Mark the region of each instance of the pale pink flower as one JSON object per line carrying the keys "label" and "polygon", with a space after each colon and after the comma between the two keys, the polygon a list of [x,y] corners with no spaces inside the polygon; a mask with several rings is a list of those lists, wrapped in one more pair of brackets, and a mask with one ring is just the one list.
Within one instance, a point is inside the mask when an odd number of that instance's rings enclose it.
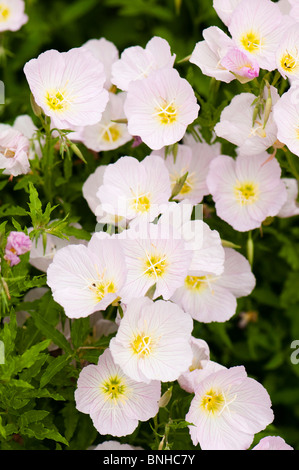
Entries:
{"label": "pale pink flower", "polygon": [[282,218],[291,217],[297,215],[299,215],[299,203],[297,202],[298,198],[298,182],[296,179],[292,178],[281,178],[284,183],[286,187],[287,193],[287,200],[280,210],[277,216]]}
{"label": "pale pink flower", "polygon": [[111,89],[112,84],[111,80],[112,66],[119,58],[119,53],[117,47],[110,41],[102,37],[103,38],[97,39],[91,39],[84,43],[81,47],[86,49],[90,51],[96,59],[97,59],[102,63],[104,67],[104,71],[106,79],[104,85],[107,90]]}
{"label": "pale pink flower", "polygon": [[217,14],[224,24],[227,26],[229,25],[232,15],[234,11],[241,1],[242,0],[213,0],[213,6]]}
{"label": "pale pink flower", "polygon": [[25,8],[25,4],[24,0],[1,0],[0,9],[0,32],[9,30],[10,31],[16,31],[20,29],[28,20],[28,16],[24,12]]}
{"label": "pale pink flower", "polygon": [[176,380],[192,363],[192,351],[190,343],[193,322],[190,316],[173,303],[160,300],[154,302],[146,297],[134,299],[128,304],[124,316],[121,321],[116,336],[110,340],[110,349],[114,360],[128,376],[137,381],[146,382],[153,380],[159,380],[164,382]]}
{"label": "pale pink flower", "polygon": [[[271,112],[265,124],[265,104],[268,97],[268,89],[265,87],[263,96],[264,100],[264,109],[261,113],[261,115],[257,115],[253,123],[256,96],[251,93],[242,93],[233,97],[229,105],[225,107],[221,114],[220,120],[215,127],[215,132],[217,136],[225,139],[238,146],[238,154],[255,155],[266,150],[275,144],[277,140],[277,125],[273,117],[273,113]],[[279,96],[276,88],[271,86],[270,90],[272,103],[273,107],[280,100]]]}
{"label": "pale pink flower", "polygon": [[269,161],[269,154],[265,153],[258,155],[254,155],[249,157],[245,155],[239,155],[235,161],[232,157],[223,155],[218,157],[211,162],[210,169],[207,179],[207,184],[215,202],[217,215],[228,223],[237,231],[248,231],[260,227],[263,221],[270,216],[276,216],[283,205],[286,201],[287,197],[286,189],[284,184],[280,177],[281,173],[281,169],[279,164],[275,158]]}
{"label": "pale pink flower", "polygon": [[299,50],[298,46],[299,42],[299,38],[298,23],[296,23],[288,29],[281,42],[277,50],[276,55],[276,62],[278,70],[284,78],[299,79]]}
{"label": "pale pink flower", "polygon": [[251,271],[250,264],[244,256],[230,248],[225,248],[224,272],[219,277],[199,270],[195,275],[189,275],[185,278],[184,283],[174,294],[170,299],[179,305],[196,320],[204,323],[217,322],[224,322],[228,320],[235,314],[237,305],[236,297],[237,298],[249,295],[252,291],[255,285],[255,278]]}
{"label": "pale pink flower", "polygon": [[112,150],[117,148],[132,140],[132,136],[128,132],[126,123],[113,122],[116,120],[125,119],[125,115],[123,109],[124,101],[126,97],[125,91],[117,94],[109,93],[109,100],[105,110],[100,121],[92,126],[84,126],[82,133],[82,141],[86,147],[96,152]]}
{"label": "pale pink flower", "polygon": [[275,105],[273,109],[273,117],[278,129],[277,137],[279,141],[287,146],[291,152],[298,156],[299,156],[299,130],[298,126],[299,112],[299,88],[294,84],[289,90],[282,95],[280,99]]}
{"label": "pale pink flower", "polygon": [[284,25],[283,16],[280,11],[278,5],[269,0],[242,0],[236,8],[233,13],[228,27],[233,39],[238,47],[246,53],[249,57],[253,57],[258,63],[261,68],[271,71],[276,68],[275,54],[280,42],[284,29]]}
{"label": "pale pink flower", "polygon": [[[172,191],[178,182],[188,171],[188,175],[180,191],[175,197],[176,200],[181,201],[187,198],[193,205],[200,203],[205,195],[210,194],[206,184],[206,179],[208,172],[210,163],[216,156],[214,149],[206,143],[199,142],[189,146],[181,144],[179,143],[174,156],[174,150],[168,153],[164,161],[169,172]],[[164,158],[166,149],[164,148],[158,151],[153,151],[152,155],[159,155]]]}
{"label": "pale pink flower", "polygon": [[271,401],[267,391],[260,383],[253,379],[248,377],[243,366],[231,367],[233,368],[219,370],[207,376],[197,387],[189,411],[186,416],[186,421],[193,424],[188,427],[194,445],[199,444],[202,450],[245,450],[249,448],[253,440],[255,434],[261,431],[274,420],[274,416],[271,407]]}
{"label": "pale pink flower", "polygon": [[221,64],[222,58],[226,55],[227,51],[235,46],[234,41],[219,28],[214,26],[204,29],[203,34],[204,40],[197,43],[190,57],[190,62],[198,66],[201,70],[203,74],[217,79],[226,83],[229,83],[236,78],[226,67]]}
{"label": "pale pink flower", "polygon": [[117,238],[119,239],[125,254],[127,270],[127,280],[121,291],[120,295],[124,303],[128,303],[132,298],[144,296],[150,288],[154,288],[153,299],[162,296],[166,301],[170,298],[176,289],[180,286],[188,271],[192,257],[192,251],[185,246],[185,242],[180,233],[168,226],[166,231],[161,224],[145,223],[136,224],[128,230],[122,232]]}
{"label": "pale pink flower", "polygon": [[41,147],[38,141],[37,136],[37,128],[29,115],[20,115],[14,120],[13,128],[20,132],[29,140],[30,144],[28,155],[29,160],[34,159],[36,154],[40,159],[42,155]]}
{"label": "pale pink flower", "polygon": [[221,65],[231,72],[241,83],[245,83],[259,76],[259,66],[257,62],[254,58],[250,58],[237,47],[232,47],[234,48],[229,49],[225,55],[221,60]]}
{"label": "pale pink flower", "polygon": [[124,106],[124,110],[128,120],[128,130],[131,135],[136,135],[141,137],[144,143],[154,150],[158,150],[167,145],[173,144],[182,139],[186,131],[188,125],[192,123],[198,115],[199,109],[194,91],[188,81],[180,77],[179,73],[174,69],[165,68],[153,72],[146,78],[134,82],[129,85],[127,97]]}
{"label": "pale pink flower", "polygon": [[262,451],[269,450],[294,450],[294,448],[287,444],[284,439],[279,436],[269,436],[262,438],[258,444],[254,447],[253,446],[252,450],[264,450]]}
{"label": "pale pink flower", "polygon": [[112,239],[100,239],[94,235],[87,246],[81,244],[77,245],[69,245],[57,251],[47,271],[47,282],[52,291],[54,300],[58,303],[63,306],[66,314],[70,318],[76,318],[85,317],[98,310],[104,310],[118,297],[119,291],[126,279],[126,269],[124,256],[118,240]]}
{"label": "pale pink flower", "polygon": [[299,5],[297,0],[289,0],[290,5],[291,3],[290,17],[294,19],[298,24],[299,20]]}
{"label": "pale pink flower", "polygon": [[192,336],[190,342],[192,350],[193,356],[192,363],[186,371],[177,378],[178,382],[181,388],[190,393],[194,393],[200,381],[204,380],[208,375],[217,371],[225,367],[215,362],[210,360],[210,353],[208,345],[204,340],[196,338]]}
{"label": "pale pink flower", "polygon": [[109,164],[104,173],[103,178],[103,183],[98,190],[96,194],[101,203],[101,209],[109,214],[124,217],[129,220],[136,218],[142,218],[152,222],[161,212],[161,206],[167,204],[171,194],[169,173],[162,158],[158,156],[144,158],[140,163],[136,158],[126,156],[119,158],[114,164]]}
{"label": "pale pink flower", "polygon": [[157,414],[159,407],[158,403],[161,395],[161,385],[159,381],[152,381],[147,384],[135,381],[128,377],[119,366],[114,363],[110,350],[106,349],[100,357],[97,365],[92,364],[83,368],[79,376],[75,393],[76,408],[82,413],[89,414],[97,431],[101,434],[107,434],[120,437],[130,434],[137,428],[139,421],[146,421],[153,417]]}
{"label": "pale pink flower", "polygon": [[38,59],[33,59],[25,64],[24,71],[32,93],[36,102],[42,109],[46,115],[50,116],[55,127],[62,129],[76,129],[80,126],[92,125],[101,120],[102,114],[108,102],[108,91],[103,88],[105,77],[103,66],[89,51],[83,48],[75,48],[61,54],[56,50],[49,50],[39,55]]}
{"label": "pale pink flower", "polygon": [[144,49],[139,46],[134,46],[126,48],[122,53],[120,59],[113,64],[112,69],[112,83],[122,90],[127,91],[131,82],[145,78],[150,75],[151,72],[163,68],[172,68],[176,56],[171,54],[170,46],[166,40],[160,37],[155,36],[149,41]]}
{"label": "pale pink flower", "polygon": [[0,169],[4,169],[3,174],[15,176],[28,173],[30,169],[29,156],[29,148],[30,146],[29,139],[22,134],[22,133],[10,126],[5,124],[0,124]]}
{"label": "pale pink flower", "polygon": [[19,256],[24,254],[30,251],[32,244],[29,236],[22,232],[15,231],[11,231],[7,238],[7,241],[5,249],[5,254],[4,258],[9,262],[10,266],[17,265],[21,261]]}

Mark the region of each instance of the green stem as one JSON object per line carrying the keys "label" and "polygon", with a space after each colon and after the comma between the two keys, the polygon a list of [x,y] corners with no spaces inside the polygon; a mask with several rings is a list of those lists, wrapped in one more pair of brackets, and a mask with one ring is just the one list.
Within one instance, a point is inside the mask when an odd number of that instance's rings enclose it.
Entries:
{"label": "green stem", "polygon": [[52,139],[51,132],[50,121],[47,117],[45,120],[46,121],[42,120],[45,131],[45,135],[44,158],[44,185],[45,193],[49,202],[52,204],[53,202],[52,187],[52,177],[53,161],[54,153],[53,155]]}
{"label": "green stem", "polygon": [[279,71],[276,71],[273,81],[273,82],[270,84],[274,87],[277,83],[281,77],[281,75]]}

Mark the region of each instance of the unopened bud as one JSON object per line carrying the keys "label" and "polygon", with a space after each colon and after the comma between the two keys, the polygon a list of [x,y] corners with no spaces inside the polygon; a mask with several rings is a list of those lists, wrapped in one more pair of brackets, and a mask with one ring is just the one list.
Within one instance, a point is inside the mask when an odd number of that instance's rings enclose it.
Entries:
{"label": "unopened bud", "polygon": [[268,95],[268,96],[266,100],[264,116],[264,121],[263,128],[265,128],[270,116],[272,108],[272,102],[271,89],[269,84],[267,81]]}
{"label": "unopened bud", "polygon": [[173,389],[172,385],[162,396],[159,401],[159,407],[166,407],[168,404],[172,396],[172,387]]}
{"label": "unopened bud", "polygon": [[36,103],[34,98],[31,92],[30,97],[30,101],[32,109],[34,113],[37,117],[40,117],[42,114],[42,108]]}

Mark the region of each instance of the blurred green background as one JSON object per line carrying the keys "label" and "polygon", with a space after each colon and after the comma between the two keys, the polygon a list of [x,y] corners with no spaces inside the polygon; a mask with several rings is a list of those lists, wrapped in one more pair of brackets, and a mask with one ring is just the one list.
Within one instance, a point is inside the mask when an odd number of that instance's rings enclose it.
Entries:
{"label": "blurred green background", "polygon": [[[196,322],[194,333],[208,342],[212,359],[228,367],[235,365],[244,365],[250,377],[254,377],[266,387],[272,400],[275,419],[266,432],[260,433],[255,439],[256,444],[261,437],[269,434],[282,436],[290,445],[299,450],[299,364],[292,364],[290,357],[292,352],[291,343],[299,338],[299,236],[298,217],[285,220],[274,219],[264,226],[262,231],[256,230],[253,235],[254,253],[253,271],[258,285],[250,297],[239,300],[237,313],[230,321],[223,324],[200,324]],[[26,11],[30,21],[18,32],[5,34],[1,39],[3,45],[11,52],[0,69],[1,77],[6,87],[6,105],[0,109],[1,122],[12,123],[18,115],[27,113],[34,117],[31,110],[29,89],[23,73],[24,64],[44,51],[53,48],[62,52],[81,45],[89,39],[104,37],[114,43],[121,53],[124,48],[134,45],[145,46],[152,36],[157,35],[167,39],[178,61],[191,54],[196,43],[201,40],[203,28],[216,25],[227,31],[212,7],[212,0],[63,0],[26,0]],[[239,84],[221,85],[217,97],[211,96],[211,79],[202,75],[198,67],[187,62],[176,65],[181,75],[187,78],[203,101],[199,122],[210,133],[223,108],[235,94],[247,90]],[[98,164],[114,160],[122,154],[130,154],[142,158],[143,147],[132,150],[127,146],[125,151],[107,152],[98,160],[87,154],[88,166],[82,165],[73,170],[72,184],[59,187],[64,195],[64,210],[79,218],[80,222],[88,232],[94,227],[94,217],[82,197],[81,188],[84,181]],[[212,212],[212,216],[204,220],[213,228],[218,229],[222,238],[241,246],[240,250],[245,256],[248,234],[236,233]],[[11,185],[0,192],[0,204],[7,203],[26,206],[25,193],[21,190],[15,192]],[[193,448],[188,433],[184,428],[173,435],[174,449]],[[74,432],[73,448],[83,448],[91,441]],[[146,444],[146,432],[135,442],[135,435],[122,441],[138,445]],[[241,312],[254,312],[245,328],[240,327]],[[91,436],[89,417],[81,416],[81,429]],[[234,146],[223,143],[223,151],[233,155]],[[286,165],[281,161],[284,176],[291,176]],[[66,406],[63,412],[65,423],[71,410]],[[213,209],[213,202],[209,197],[204,200]],[[64,379],[58,375],[56,379],[58,385]],[[0,205],[0,223],[4,220]]]}

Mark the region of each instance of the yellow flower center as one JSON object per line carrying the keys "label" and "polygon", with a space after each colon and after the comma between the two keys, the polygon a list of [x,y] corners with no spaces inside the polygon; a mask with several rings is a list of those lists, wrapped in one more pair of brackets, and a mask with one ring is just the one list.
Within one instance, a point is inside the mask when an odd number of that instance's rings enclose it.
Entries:
{"label": "yellow flower center", "polygon": [[257,201],[259,196],[259,192],[257,184],[256,184],[252,182],[245,182],[241,183],[239,182],[235,185],[234,190],[234,192],[236,200],[238,201],[240,205],[246,205],[251,204]]}
{"label": "yellow flower center", "polygon": [[147,258],[145,261],[145,274],[146,274],[150,277],[154,277],[155,279],[158,277],[162,277],[165,273],[167,269],[168,265],[168,263],[165,255],[150,255],[152,256],[147,256]]}
{"label": "yellow flower center", "polygon": [[103,134],[102,137],[104,141],[111,143],[111,142],[115,142],[120,138],[121,134],[120,130],[119,129],[116,125],[109,125],[106,130]]}
{"label": "yellow flower center", "polygon": [[133,352],[139,356],[142,357],[148,356],[151,353],[153,345],[152,338],[149,336],[143,333],[141,333],[136,336],[132,342],[131,345]]}
{"label": "yellow flower center", "polygon": [[14,158],[15,154],[16,153],[12,150],[8,148],[5,148],[0,146],[0,153],[6,158]]}
{"label": "yellow flower center", "polygon": [[206,277],[207,276],[190,276],[188,275],[185,279],[185,286],[190,290],[194,291],[199,292],[206,289],[208,287],[208,283]]}
{"label": "yellow flower center", "polygon": [[258,34],[251,31],[242,36],[240,41],[242,45],[247,51],[251,53],[255,53],[259,51],[262,44],[259,34]]}
{"label": "yellow flower center", "polygon": [[89,287],[89,288],[93,293],[96,301],[99,302],[109,293],[114,293],[116,292],[116,288],[114,284],[111,280],[107,280],[102,279],[98,280],[94,280]]}
{"label": "yellow flower center", "polygon": [[60,112],[64,111],[68,109],[70,104],[70,100],[68,96],[66,91],[52,90],[48,91],[47,92],[45,98],[46,99],[46,103],[49,107],[51,110],[55,111]]}
{"label": "yellow flower center", "polygon": [[10,10],[6,5],[0,4],[0,22],[5,21],[7,20],[10,15]]}
{"label": "yellow flower center", "polygon": [[177,121],[177,109],[174,104],[173,101],[169,103],[164,103],[164,105],[162,106],[158,105],[153,114],[155,116],[156,116],[161,124],[166,125],[172,124]]}
{"label": "yellow flower center", "polygon": [[112,377],[111,377],[101,385],[101,389],[109,400],[117,400],[121,398],[122,400],[126,398],[125,393],[127,388],[124,379],[120,377],[116,376]]}
{"label": "yellow flower center", "polygon": [[210,414],[212,413],[213,414],[220,411],[225,403],[225,400],[223,394],[213,389],[211,389],[205,394],[200,403],[200,407],[206,412]]}
{"label": "yellow flower center", "polygon": [[132,207],[134,209],[138,212],[145,213],[143,212],[148,212],[151,206],[150,201],[150,195],[151,194],[148,193],[144,194],[136,196],[133,198]]}
{"label": "yellow flower center", "polygon": [[282,69],[289,73],[295,72],[297,71],[299,66],[299,62],[297,57],[295,57],[289,53],[285,53],[281,59],[281,65]]}

